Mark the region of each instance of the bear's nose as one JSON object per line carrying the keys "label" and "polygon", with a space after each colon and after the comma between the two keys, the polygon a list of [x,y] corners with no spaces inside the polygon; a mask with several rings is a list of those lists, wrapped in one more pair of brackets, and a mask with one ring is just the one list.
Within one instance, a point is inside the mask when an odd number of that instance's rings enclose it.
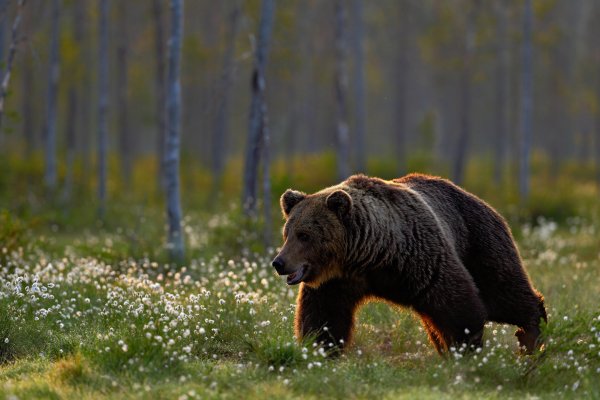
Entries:
{"label": "bear's nose", "polygon": [[280,275],[283,273],[284,265],[285,265],[283,260],[282,258],[278,256],[273,260],[272,265],[276,270],[279,275]]}

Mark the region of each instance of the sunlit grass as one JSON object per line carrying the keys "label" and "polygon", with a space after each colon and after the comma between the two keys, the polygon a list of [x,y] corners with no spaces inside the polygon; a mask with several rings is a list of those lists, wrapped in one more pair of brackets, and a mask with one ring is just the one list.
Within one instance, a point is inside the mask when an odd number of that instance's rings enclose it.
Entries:
{"label": "sunlit grass", "polygon": [[[16,165],[11,171],[22,179],[0,177],[0,196],[4,209],[0,213],[0,398],[227,398],[507,398],[592,398],[600,396],[600,213],[597,187],[582,178],[571,179],[566,175],[551,179],[545,172],[534,176],[531,204],[519,204],[514,185],[505,185],[505,191],[494,189],[493,183],[469,170],[466,186],[499,208],[510,222],[526,266],[535,286],[545,295],[550,323],[543,327],[544,350],[530,356],[519,356],[513,326],[490,324],[485,330],[483,350],[474,354],[453,353],[446,358],[437,356],[418,320],[409,311],[371,302],[360,310],[354,343],[341,357],[330,359],[309,342],[298,344],[292,334],[297,287],[288,287],[269,265],[273,250],[263,245],[260,222],[246,220],[230,200],[238,197],[240,160],[233,160],[226,172],[223,197],[210,209],[206,193],[212,183],[202,171],[183,179],[201,194],[186,197],[185,227],[188,255],[183,265],[169,265],[164,246],[164,214],[155,181],[143,181],[143,169],[152,170],[153,159],[145,159],[134,169],[136,184],[117,201],[111,201],[105,221],[98,220],[93,204],[93,191],[80,190],[70,202],[44,202],[44,191],[32,184],[38,167]],[[308,192],[333,182],[333,175],[318,171],[333,171],[332,156],[278,161],[274,167],[274,192],[291,186]],[[383,174],[392,172],[393,162],[370,163]],[[113,199],[124,186],[117,180],[111,187]],[[299,172],[299,179],[286,178],[287,167]],[[15,193],[9,196],[8,188],[15,184]]]}
{"label": "sunlit grass", "polygon": [[26,398],[79,397],[142,397],[146,396],[201,398],[208,396],[279,397],[325,396],[330,397],[446,397],[497,398],[507,396],[586,397],[598,392],[600,372],[600,311],[598,307],[600,258],[597,222],[572,217],[564,227],[546,219],[521,227],[520,249],[534,283],[546,296],[550,322],[544,329],[545,350],[528,357],[519,356],[513,327],[493,324],[486,328],[484,350],[472,355],[453,354],[445,360],[435,353],[418,321],[406,310],[393,309],[384,304],[369,304],[360,311],[355,344],[341,357],[331,360],[307,343],[298,345],[292,336],[295,289],[287,287],[269,266],[269,255],[197,258],[184,267],[169,271],[149,260],[124,259],[117,263],[85,256],[92,247],[117,247],[123,236],[86,234],[81,240],[89,246],[66,245],[62,256],[46,254],[42,247],[26,252],[12,252],[2,266],[0,276],[0,393]]}

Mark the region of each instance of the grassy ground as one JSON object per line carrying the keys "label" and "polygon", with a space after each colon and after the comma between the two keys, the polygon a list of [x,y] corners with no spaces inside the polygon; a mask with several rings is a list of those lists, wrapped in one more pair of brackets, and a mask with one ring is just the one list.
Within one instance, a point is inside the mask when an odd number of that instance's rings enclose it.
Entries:
{"label": "grassy ground", "polygon": [[[586,194],[587,186],[567,193],[537,192],[533,195],[545,201],[530,217],[511,220],[526,266],[536,287],[545,295],[550,323],[544,327],[545,349],[531,356],[518,356],[514,327],[491,324],[486,328],[484,349],[475,355],[438,357],[417,321],[408,310],[395,310],[384,304],[368,304],[359,313],[355,344],[339,359],[328,359],[309,343],[297,344],[292,334],[296,287],[287,287],[269,266],[273,250],[261,248],[257,226],[243,222],[234,208],[210,214],[187,214],[186,229],[190,254],[183,267],[167,268],[162,257],[162,213],[158,207],[112,206],[105,223],[91,223],[86,206],[65,215],[40,208],[34,213],[31,206],[0,212],[0,398],[236,398],[596,398],[600,399],[600,213]],[[545,211],[557,209],[553,219],[537,217]],[[503,213],[514,215],[507,206]]]}

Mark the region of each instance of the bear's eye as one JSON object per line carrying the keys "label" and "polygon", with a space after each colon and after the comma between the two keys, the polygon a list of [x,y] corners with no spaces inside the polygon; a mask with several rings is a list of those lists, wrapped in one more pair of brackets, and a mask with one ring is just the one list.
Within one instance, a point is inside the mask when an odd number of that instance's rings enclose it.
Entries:
{"label": "bear's eye", "polygon": [[297,237],[300,241],[305,242],[307,242],[309,239],[309,235],[303,232],[299,232],[298,234],[297,232]]}

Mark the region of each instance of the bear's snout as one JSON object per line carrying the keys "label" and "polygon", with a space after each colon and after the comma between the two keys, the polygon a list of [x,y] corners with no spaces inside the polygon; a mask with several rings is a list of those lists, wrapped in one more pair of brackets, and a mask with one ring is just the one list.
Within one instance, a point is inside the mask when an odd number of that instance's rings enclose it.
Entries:
{"label": "bear's snout", "polygon": [[279,275],[283,275],[284,273],[285,263],[281,257],[282,256],[278,256],[272,261],[272,265],[276,270]]}

